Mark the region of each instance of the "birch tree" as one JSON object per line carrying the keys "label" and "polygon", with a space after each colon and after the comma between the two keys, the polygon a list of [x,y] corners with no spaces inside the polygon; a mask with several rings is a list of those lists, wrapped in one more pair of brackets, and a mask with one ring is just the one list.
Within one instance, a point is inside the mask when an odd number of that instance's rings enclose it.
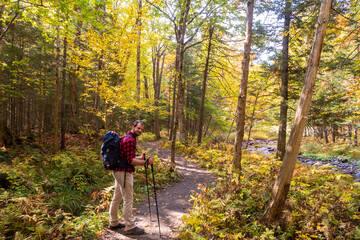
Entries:
{"label": "birch tree", "polygon": [[242,64],[242,68],[240,88],[236,112],[236,130],[235,145],[235,149],[233,159],[233,165],[236,170],[241,170],[242,145],[244,135],[245,123],[245,112],[246,102],[247,88],[249,72],[250,54],[252,38],[253,11],[254,7],[254,0],[250,0],[247,2],[246,25],[246,39],[244,45],[244,50]]}
{"label": "birch tree", "polygon": [[316,31],[309,58],[303,86],[293,124],[283,161],[278,177],[274,185],[270,202],[264,214],[266,220],[269,222],[280,217],[290,188],[290,185],[297,159],[310,106],[320,59],[322,47],[325,35],[331,7],[331,0],[323,0],[320,9]]}

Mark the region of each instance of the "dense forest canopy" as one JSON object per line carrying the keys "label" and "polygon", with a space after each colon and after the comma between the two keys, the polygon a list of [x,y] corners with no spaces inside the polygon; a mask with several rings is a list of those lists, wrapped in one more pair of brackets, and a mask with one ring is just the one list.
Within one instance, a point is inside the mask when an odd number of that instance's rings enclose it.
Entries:
{"label": "dense forest canopy", "polygon": [[[1,53],[1,141],[7,145],[15,144],[15,140],[33,135],[41,136],[59,131],[63,135],[80,131],[87,134],[99,134],[99,129],[113,129],[124,130],[132,119],[138,117],[145,120],[152,130],[169,129],[175,111],[183,112],[180,129],[183,133],[182,140],[197,134],[201,114],[203,134],[226,139],[228,131],[234,131],[232,124],[235,114],[241,68],[242,48],[245,39],[246,5],[244,1],[126,1],[9,1],[1,3]],[[283,28],[285,1],[263,1],[255,4],[249,81],[246,114],[246,128],[267,124],[276,126],[279,119],[282,50],[281,41],[283,36],[289,36],[288,59],[288,122],[292,121],[301,89],[319,11],[320,1],[292,1],[290,8],[290,25],[286,32]],[[329,23],[308,123],[309,133],[335,137],[356,132],[358,127],[359,55],[359,7],[358,1],[333,1]],[[204,92],[203,109],[200,115],[201,93]],[[181,100],[180,110],[175,108],[177,99]],[[184,5],[189,8],[184,22]],[[205,72],[207,87],[202,89]],[[180,79],[179,75],[179,59],[182,63]]]}
{"label": "dense forest canopy", "polygon": [[[237,210],[221,207],[205,208],[217,217],[218,211],[230,211],[228,224],[248,222],[240,214],[252,209],[248,216],[254,224],[249,228],[242,224],[232,225],[234,234],[200,224],[201,214],[185,218],[191,231],[215,229],[217,236],[264,236],[310,234],[316,230],[321,238],[350,230],[349,236],[359,236],[359,210],[356,205],[358,189],[347,184],[348,178],[337,179],[347,188],[338,185],[316,190],[317,197],[327,199],[331,194],[324,211],[308,198],[315,190],[307,188],[335,182],[338,177],[322,175],[315,171],[305,177],[308,168],[302,166],[293,177],[300,146],[304,136],[317,141],[307,145],[308,153],[332,151],[359,161],[358,131],[360,124],[360,0],[229,0],[140,0],[132,1],[110,0],[1,0],[0,5],[0,142],[1,190],[11,189],[0,194],[0,213],[4,218],[0,225],[6,227],[7,236],[34,236],[42,223],[32,220],[18,223],[30,215],[13,211],[25,196],[28,203],[50,212],[44,225],[53,226],[67,218],[68,222],[63,233],[76,230],[84,211],[97,217],[92,231],[97,231],[104,226],[105,214],[95,215],[106,210],[109,176],[102,177],[101,169],[96,167],[101,139],[108,130],[125,133],[135,119],[145,121],[145,129],[172,150],[169,166],[157,159],[163,183],[176,178],[175,150],[188,154],[199,160],[204,166],[216,169],[221,177],[216,190],[209,190],[208,194],[219,202],[232,200]],[[273,140],[277,143],[275,160],[241,152],[254,140]],[[332,222],[334,229],[327,232],[317,225],[308,231],[302,220],[304,214],[310,226],[319,220],[309,217],[314,212],[321,214],[330,209],[334,215],[343,213],[343,223]],[[284,207],[295,206],[300,212],[284,216],[290,228],[280,225],[270,230],[266,227],[279,220]],[[206,205],[207,198],[200,194],[195,210]],[[43,232],[43,236],[61,235],[55,227]],[[88,202],[101,205],[92,208],[85,206]],[[288,194],[293,198],[288,205],[284,204]],[[313,203],[314,207],[308,212],[304,210]],[[293,192],[290,187],[295,181],[297,185]],[[24,231],[26,224],[36,224]],[[206,144],[217,144],[214,150]],[[79,235],[87,231],[86,225],[82,225],[83,231]],[[324,221],[333,220],[329,214]],[[69,212],[78,218],[67,217]],[[221,193],[229,197],[225,201]]]}
{"label": "dense forest canopy", "polygon": [[[163,1],[126,2],[114,1],[4,1],[1,6],[1,87],[2,121],[1,136],[3,142],[10,144],[17,139],[31,134],[40,135],[52,132],[56,129],[62,133],[83,131],[97,134],[100,129],[124,129],[135,116],[135,111],[139,110],[143,119],[154,128],[168,128],[173,115],[174,89],[176,92],[176,47],[180,42],[183,46],[183,62],[182,75],[186,132],[186,136],[194,136],[197,130],[202,82],[206,59],[210,59],[207,67],[208,81],[204,105],[204,127],[208,134],[216,134],[225,138],[234,118],[239,81],[245,26],[245,3],[240,1],[192,1],[189,6],[185,32],[181,33],[181,2]],[[281,36],[289,35],[289,116],[291,120],[301,88],[316,22],[319,1],[291,1],[291,22],[288,32],[282,32],[284,1],[264,1],[255,6],[253,37],[246,122],[270,124],[279,120],[279,103],[281,43]],[[358,115],[358,96],[359,51],[358,44],[359,18],[357,1],[335,1],[333,5],[316,86],[315,95],[308,124],[312,131],[344,135],[346,128],[357,129]],[[209,41],[213,45],[207,55]],[[138,64],[137,55],[137,45],[140,50]],[[141,80],[136,82],[138,70]],[[270,24],[266,21],[277,17]],[[156,112],[157,122],[153,121]]]}

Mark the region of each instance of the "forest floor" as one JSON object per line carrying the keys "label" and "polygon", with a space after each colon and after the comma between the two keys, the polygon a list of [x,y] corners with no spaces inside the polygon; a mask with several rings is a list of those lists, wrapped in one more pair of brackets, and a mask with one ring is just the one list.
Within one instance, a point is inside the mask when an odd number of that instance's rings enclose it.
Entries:
{"label": "forest floor", "polygon": [[[177,230],[182,221],[182,217],[187,214],[193,203],[189,201],[192,195],[200,191],[197,185],[209,185],[215,182],[216,175],[202,168],[196,163],[187,159],[180,155],[176,154],[176,168],[182,177],[179,181],[172,183],[168,188],[157,190],[156,194],[157,198],[160,222],[161,238],[164,239],[176,239],[177,234]],[[99,239],[103,240],[116,239],[142,239],[147,240],[156,239],[160,239],[154,196],[151,196],[151,218],[150,220],[149,207],[147,198],[141,203],[134,203],[134,205],[139,207],[134,209],[134,218],[137,226],[145,229],[145,234],[138,236],[128,236],[124,235],[124,229],[115,231],[108,229],[103,230]],[[140,144],[141,150],[148,150],[149,154],[157,155],[161,161],[166,161],[170,162],[171,150],[160,147],[160,142],[145,142]],[[152,176],[149,177],[149,184],[152,183]],[[153,170],[156,171],[156,165]]]}

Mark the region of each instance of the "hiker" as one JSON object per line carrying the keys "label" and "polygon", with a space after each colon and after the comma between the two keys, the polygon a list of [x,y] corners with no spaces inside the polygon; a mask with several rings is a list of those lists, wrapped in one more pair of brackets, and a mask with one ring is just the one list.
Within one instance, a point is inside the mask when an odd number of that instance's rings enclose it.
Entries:
{"label": "hiker", "polygon": [[[136,138],[141,135],[144,129],[144,122],[138,120],[133,123],[131,131],[128,131],[126,135],[121,139],[120,144],[119,156],[124,159],[127,165],[126,167],[115,168],[112,173],[115,180],[115,188],[113,198],[111,202],[109,214],[110,214],[110,229],[113,230],[120,229],[125,227],[125,235],[140,235],[144,233],[144,230],[136,226],[132,217],[133,199],[133,173],[135,170],[135,166],[144,165],[148,162],[148,164],[153,164],[154,158],[149,158],[145,161],[146,157],[144,152],[141,156],[135,156],[136,150]],[[123,217],[125,224],[120,223],[118,215],[119,206],[122,199],[123,201]]]}

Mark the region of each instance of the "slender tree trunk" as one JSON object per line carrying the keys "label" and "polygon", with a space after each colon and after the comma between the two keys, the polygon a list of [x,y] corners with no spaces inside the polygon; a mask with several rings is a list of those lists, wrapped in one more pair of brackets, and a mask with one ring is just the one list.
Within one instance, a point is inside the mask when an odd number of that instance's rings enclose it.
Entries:
{"label": "slender tree trunk", "polygon": [[177,98],[177,107],[176,105],[177,111],[176,109],[177,115],[177,120],[179,124],[179,128],[180,136],[179,135],[180,141],[184,141],[186,138],[186,134],[185,113],[185,83],[183,77],[182,70],[183,72],[183,65],[184,53],[183,46],[180,46],[180,55],[179,60],[178,77],[177,81],[178,85]]}
{"label": "slender tree trunk", "polygon": [[67,39],[68,38],[64,37],[64,43],[63,55],[62,82],[62,88],[61,107],[61,140],[60,149],[63,150],[65,149],[65,140],[66,126],[65,113],[65,109],[66,87],[66,73],[67,59],[66,61],[67,53]]}
{"label": "slender tree trunk", "polygon": [[175,121],[176,115],[175,110],[176,112],[176,97],[177,87],[176,89],[177,84],[176,77],[174,77],[173,91],[172,102],[172,111],[170,117],[170,129],[169,140],[172,140],[173,138],[173,134]]}
{"label": "slender tree trunk", "polygon": [[289,60],[289,36],[291,8],[291,0],[286,0],[285,13],[284,29],[284,33],[282,45],[282,53],[281,76],[281,96],[280,115],[280,119],[278,137],[276,157],[277,158],[283,159],[285,153],[286,141],[287,120],[288,100],[288,92]]}
{"label": "slender tree trunk", "polygon": [[[157,52],[156,57],[156,73],[154,85],[154,103],[156,110],[155,108],[154,117],[154,125],[155,139],[157,139],[157,140],[161,138],[160,133],[160,126],[159,115],[159,111],[158,107],[159,107],[160,94],[161,86],[162,74],[164,63],[165,53],[164,51],[161,53]],[[161,56],[163,56],[162,61],[162,65],[160,70],[160,60]]]}
{"label": "slender tree trunk", "polygon": [[184,94],[185,90],[183,81],[182,76],[183,65],[184,49],[184,41],[186,30],[186,26],[188,14],[189,13],[191,0],[185,0],[184,6],[181,11],[181,15],[178,26],[179,26],[179,29],[175,29],[177,41],[178,45],[176,49],[176,75],[178,87],[177,93],[176,115],[176,119],[174,123],[173,131],[172,135],[171,154],[171,166],[170,170],[174,171],[175,167],[175,146],[177,130],[177,124],[180,128],[180,141],[185,139],[185,130],[184,107]]}
{"label": "slender tree trunk", "polygon": [[144,92],[145,96],[143,96],[147,99],[149,99],[150,95],[149,97],[149,91],[148,80],[146,75],[142,76],[144,77]]}
{"label": "slender tree trunk", "polygon": [[255,118],[256,107],[260,92],[259,91],[256,95],[254,105],[252,111],[251,117],[250,120],[250,124],[248,134],[247,140],[245,148],[246,150],[249,144],[251,133],[253,126],[253,125]]}
{"label": "slender tree trunk", "polygon": [[168,94],[166,95],[167,101],[167,110],[169,114],[169,115],[165,124],[165,126],[167,129],[168,134],[170,134],[171,118],[171,94],[170,96],[171,90],[171,84],[169,80],[168,89]]}
{"label": "slender tree trunk", "polygon": [[334,144],[336,141],[337,127],[338,126],[334,125],[332,127],[332,140]]}
{"label": "slender tree trunk", "polygon": [[348,124],[348,141],[349,145],[351,145],[352,139],[352,124],[350,124],[352,123]]}
{"label": "slender tree trunk", "polygon": [[321,139],[324,139],[324,132],[322,128],[321,127],[317,127],[318,132]]}
{"label": "slender tree trunk", "polygon": [[246,103],[247,87],[249,71],[250,55],[250,51],[252,39],[252,30],[253,16],[254,0],[250,0],[247,2],[246,27],[246,38],[244,46],[244,54],[242,62],[242,68],[240,88],[237,106],[236,134],[235,143],[235,150],[233,158],[233,163],[234,169],[241,171],[242,146],[244,134],[245,122],[245,111]]}
{"label": "slender tree trunk", "polygon": [[140,119],[140,86],[141,80],[140,82],[141,63],[141,28],[142,22],[141,24],[142,8],[142,0],[138,0],[138,9],[137,28],[137,62],[136,66],[137,72],[137,84],[136,99],[137,103],[136,116],[137,119]]}
{"label": "slender tree trunk", "polygon": [[290,187],[290,185],[297,159],[308,114],[310,106],[318,68],[319,64],[323,41],[325,36],[331,5],[331,0],[323,0],[321,5],[318,19],[318,23],[312,48],[310,53],[308,65],[305,76],[304,83],[294,121],[281,168],[273,189],[271,198],[268,206],[264,214],[265,219],[269,222],[280,218]]}
{"label": "slender tree trunk", "polygon": [[70,102],[70,109],[71,119],[70,132],[72,132],[73,133],[78,131],[78,127],[76,123],[77,121],[77,114],[78,110],[77,99],[77,75],[75,72],[75,70],[72,70],[69,75],[69,82]]}
{"label": "slender tree trunk", "polygon": [[[6,122],[5,114],[6,108],[6,99],[5,101],[3,97],[1,98],[0,99],[0,146],[5,145],[5,130]],[[1,67],[0,69],[0,86],[4,84],[3,75],[3,71]],[[4,22],[0,21],[0,35],[2,35],[3,31],[3,23]],[[3,11],[5,7],[6,6],[0,6],[0,18],[2,17]],[[2,49],[3,41],[0,41],[0,52]]]}
{"label": "slender tree trunk", "polygon": [[178,50],[176,53],[179,57],[178,65],[176,70],[177,74],[178,89],[177,93],[177,104],[176,108],[178,124],[179,123],[180,141],[186,140],[186,135],[185,110],[185,83],[183,77],[183,66],[185,46],[184,39],[185,39],[187,23],[191,0],[185,0],[185,5],[179,23],[179,30],[177,36]]}
{"label": "slender tree trunk", "polygon": [[41,142],[43,141],[45,133],[45,125],[46,107],[46,98],[45,93],[46,85],[45,80],[44,78],[43,80],[41,76],[40,78],[42,82],[41,90],[40,94],[41,96],[41,107],[40,112],[41,110],[40,119],[41,123],[40,124],[40,132],[39,130]]}
{"label": "slender tree trunk", "polygon": [[234,118],[231,124],[230,128],[228,132],[227,137],[225,141],[227,143],[232,130],[235,119]]}
{"label": "slender tree trunk", "polygon": [[[98,62],[98,66],[97,83],[97,87],[95,91],[94,108],[96,113],[100,113],[100,92],[101,80],[103,76],[104,65],[103,61],[103,57],[102,52],[101,55],[100,54]],[[100,118],[95,113],[94,119],[94,123],[95,135],[97,136],[99,132],[99,124]]]}
{"label": "slender tree trunk", "polygon": [[[32,120],[31,122],[32,117],[31,113],[32,101],[31,95],[28,95],[26,101],[27,105],[26,116],[26,132],[27,136],[30,136],[31,134],[31,130],[32,126],[31,124]],[[32,90],[30,89],[28,89],[28,92],[32,93]]]}
{"label": "slender tree trunk", "polygon": [[358,132],[357,134],[358,130],[358,129],[355,125],[353,121],[354,136],[354,146],[356,147],[358,144]]}
{"label": "slender tree trunk", "polygon": [[209,66],[210,57],[212,41],[212,37],[215,26],[213,25],[214,26],[209,26],[209,41],[208,45],[207,54],[204,71],[203,81],[202,86],[200,102],[199,117],[199,125],[198,130],[197,143],[201,143],[202,141],[202,133],[204,117],[204,110],[206,93],[206,89],[208,76]]}
{"label": "slender tree trunk", "polygon": [[329,142],[328,136],[328,132],[326,127],[325,126],[323,130],[324,131],[325,141],[327,145]]}
{"label": "slender tree trunk", "polygon": [[59,120],[59,98],[60,78],[60,41],[59,26],[57,29],[56,52],[57,52],[56,59],[56,76],[55,80],[56,80],[55,88],[55,92],[54,111],[54,134],[53,151],[56,152],[58,151],[58,132],[59,128],[58,124]]}
{"label": "slender tree trunk", "polygon": [[212,119],[213,116],[211,114],[208,122],[208,123],[204,132],[204,136],[203,137],[205,138],[208,132]]}

